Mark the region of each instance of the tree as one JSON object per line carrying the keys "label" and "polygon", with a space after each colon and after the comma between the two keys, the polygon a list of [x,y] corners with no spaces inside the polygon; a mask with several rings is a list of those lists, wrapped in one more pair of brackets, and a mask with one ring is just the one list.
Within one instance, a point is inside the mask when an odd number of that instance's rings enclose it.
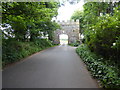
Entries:
{"label": "tree", "polygon": [[[55,16],[57,15],[57,11],[59,4],[60,3],[54,2],[14,2],[10,3],[12,2],[8,2],[6,3],[2,3],[3,13],[2,11],[3,15],[3,24],[8,24],[13,27],[12,28],[14,31],[13,32],[15,36],[15,39],[18,41],[25,41],[29,38],[27,37],[26,37],[29,32],[30,38],[30,40],[33,40],[42,34],[38,33],[41,31],[45,31],[46,33],[46,31],[45,27],[49,27],[50,24],[52,25],[52,24],[51,19]],[[49,24],[48,26],[46,22],[50,22]],[[46,23],[45,25],[43,24]]]}
{"label": "tree", "polygon": [[73,21],[79,20],[79,25],[80,23],[79,27],[80,26],[79,28],[81,33],[84,31],[82,31],[83,25],[82,21],[83,23],[83,11],[76,10],[71,17],[71,19],[75,20]]}
{"label": "tree", "polygon": [[82,18],[81,23],[82,26],[81,27],[83,31],[85,42],[90,49],[92,51],[109,59],[118,60],[119,55],[117,54],[119,50],[120,46],[119,42],[120,28],[120,12],[119,8],[120,8],[119,2],[114,3],[102,2],[88,2],[84,4],[84,10],[82,15],[78,14],[72,14],[75,15],[71,17],[75,19],[77,18]]}

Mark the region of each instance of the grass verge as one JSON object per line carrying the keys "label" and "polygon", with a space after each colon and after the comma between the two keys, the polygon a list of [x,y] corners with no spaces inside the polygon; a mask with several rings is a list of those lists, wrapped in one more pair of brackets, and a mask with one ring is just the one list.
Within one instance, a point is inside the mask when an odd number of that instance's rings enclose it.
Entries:
{"label": "grass verge", "polygon": [[33,54],[42,50],[53,46],[50,41],[49,41],[45,39],[38,39],[33,42],[20,42],[13,40],[11,41],[7,40],[3,40],[2,47],[2,67],[3,69],[6,65],[19,61],[24,58]]}

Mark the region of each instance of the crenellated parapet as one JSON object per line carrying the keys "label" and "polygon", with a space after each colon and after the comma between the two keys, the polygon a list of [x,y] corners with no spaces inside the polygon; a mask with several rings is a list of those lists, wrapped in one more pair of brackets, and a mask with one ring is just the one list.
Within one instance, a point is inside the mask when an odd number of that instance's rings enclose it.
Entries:
{"label": "crenellated parapet", "polygon": [[53,21],[55,22],[59,24],[60,24],[61,27],[62,28],[55,31],[54,32],[54,41],[52,41],[56,44],[59,44],[60,43],[59,36],[62,34],[67,34],[68,36],[68,43],[75,43],[75,42],[80,40],[80,36],[79,38],[80,34],[79,30],[80,32],[79,27],[79,20],[73,21],[75,20],[66,20],[68,21],[64,20],[63,21],[55,20],[57,21]]}
{"label": "crenellated parapet", "polygon": [[79,24],[79,20],[73,21],[75,20],[61,20],[63,21],[58,20],[54,20],[54,22],[55,22],[62,25],[72,25],[72,24],[76,25],[74,24],[78,25]]}

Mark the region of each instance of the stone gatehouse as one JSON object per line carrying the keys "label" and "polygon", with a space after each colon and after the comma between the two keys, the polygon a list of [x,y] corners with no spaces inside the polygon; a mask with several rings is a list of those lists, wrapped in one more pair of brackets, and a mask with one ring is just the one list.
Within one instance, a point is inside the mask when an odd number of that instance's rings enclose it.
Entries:
{"label": "stone gatehouse", "polygon": [[54,42],[53,40],[54,44],[60,44],[60,35],[63,34],[67,34],[68,36],[68,44],[73,43],[77,42],[75,41],[80,41],[80,34],[79,30],[80,32],[79,27],[79,20],[75,21],[71,20],[73,21],[68,20],[70,21],[56,21],[59,25],[60,23],[61,29],[59,29],[55,31],[54,32]]}

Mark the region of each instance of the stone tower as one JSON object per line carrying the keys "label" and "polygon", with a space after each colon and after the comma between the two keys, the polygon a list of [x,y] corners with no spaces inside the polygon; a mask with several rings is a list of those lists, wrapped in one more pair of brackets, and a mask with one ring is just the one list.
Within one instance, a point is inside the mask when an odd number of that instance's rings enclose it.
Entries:
{"label": "stone tower", "polygon": [[56,21],[59,25],[60,23],[61,29],[59,29],[55,31],[54,32],[54,39],[53,43],[55,44],[59,44],[60,42],[59,35],[62,34],[67,34],[68,36],[68,44],[73,43],[77,42],[75,41],[80,41],[80,34],[79,30],[80,32],[79,27],[79,20],[74,21],[72,20],[73,21],[70,20],[66,21]]}

